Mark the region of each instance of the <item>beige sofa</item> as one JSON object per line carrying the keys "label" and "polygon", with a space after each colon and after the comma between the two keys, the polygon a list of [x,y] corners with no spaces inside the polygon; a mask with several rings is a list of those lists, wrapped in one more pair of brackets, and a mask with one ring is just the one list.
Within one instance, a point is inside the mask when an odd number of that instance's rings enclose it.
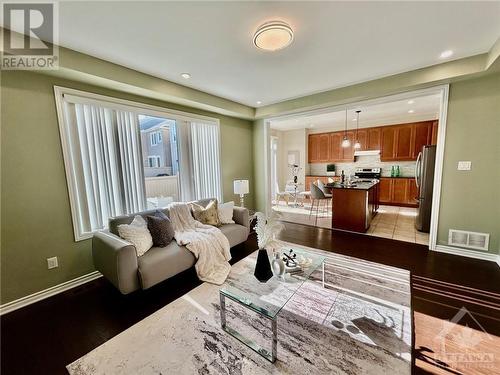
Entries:
{"label": "beige sofa", "polygon": [[[109,219],[109,230],[96,233],[92,241],[92,252],[95,268],[99,271],[123,294],[127,294],[139,289],[147,289],[193,266],[196,260],[192,253],[183,246],[179,246],[174,239],[168,246],[162,248],[154,247],[149,250],[141,257],[137,257],[135,247],[130,243],[118,237],[117,227],[121,224],[130,224],[135,215],[147,216],[152,214],[157,210],[152,210],[134,214],[116,217]],[[247,208],[235,207],[233,213],[234,224],[224,224],[219,228],[228,239],[231,247],[246,241],[250,230],[249,215]],[[195,202],[206,207],[210,199]],[[168,209],[161,209],[164,213],[168,215]]]}

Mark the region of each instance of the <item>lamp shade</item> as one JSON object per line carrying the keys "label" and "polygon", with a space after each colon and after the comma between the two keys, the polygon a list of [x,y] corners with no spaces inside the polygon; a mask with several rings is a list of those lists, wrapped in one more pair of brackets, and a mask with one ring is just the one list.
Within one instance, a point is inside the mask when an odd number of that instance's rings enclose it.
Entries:
{"label": "lamp shade", "polygon": [[241,195],[248,194],[249,192],[249,181],[247,180],[234,180],[233,184],[234,188],[234,194]]}

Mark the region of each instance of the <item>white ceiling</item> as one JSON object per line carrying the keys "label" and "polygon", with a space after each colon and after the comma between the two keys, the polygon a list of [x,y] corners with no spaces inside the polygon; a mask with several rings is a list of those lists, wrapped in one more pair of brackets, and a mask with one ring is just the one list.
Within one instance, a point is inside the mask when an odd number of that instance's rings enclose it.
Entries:
{"label": "white ceiling", "polygon": [[[218,2],[77,2],[60,2],[60,44],[66,47],[254,107],[259,100],[264,105],[292,98],[440,63],[439,56],[443,50],[452,49],[455,53],[451,59],[487,52],[500,35],[500,2]],[[251,37],[259,25],[273,19],[287,21],[295,31],[295,42],[288,48],[275,52],[267,52],[254,48]],[[179,76],[188,71],[193,77],[188,81]]]}
{"label": "white ceiling", "polygon": [[[412,122],[435,119],[439,117],[440,98],[439,94],[430,95],[372,105],[361,105],[356,108],[348,110],[348,119],[347,123],[348,129],[354,129],[356,126],[356,111],[361,109],[359,127],[362,128]],[[308,115],[291,116],[287,118],[271,121],[271,128],[283,131],[307,128],[311,132],[332,131],[343,130],[345,126],[345,110],[337,110]],[[410,109],[415,112],[409,113]],[[410,99],[414,102],[409,103]]]}

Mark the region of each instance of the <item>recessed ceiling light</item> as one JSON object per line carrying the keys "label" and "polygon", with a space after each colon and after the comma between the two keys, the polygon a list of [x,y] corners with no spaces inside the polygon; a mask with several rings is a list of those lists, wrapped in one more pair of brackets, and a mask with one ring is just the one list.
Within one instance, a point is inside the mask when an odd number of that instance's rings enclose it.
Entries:
{"label": "recessed ceiling light", "polygon": [[282,49],[290,45],[294,38],[294,34],[292,28],[284,22],[280,21],[271,21],[261,25],[254,34],[253,41],[254,45],[259,48],[270,51],[274,51]]}
{"label": "recessed ceiling light", "polygon": [[257,101],[257,102],[255,103],[259,105],[263,103],[261,101]]}
{"label": "recessed ceiling light", "polygon": [[406,103],[410,104],[414,104],[414,100],[410,100]]}
{"label": "recessed ceiling light", "polygon": [[416,112],[412,109],[411,109],[407,111],[409,112],[408,113],[412,114],[412,113]]}
{"label": "recessed ceiling light", "polygon": [[192,76],[188,73],[183,73],[182,72],[181,77],[185,79],[190,79],[191,77]]}
{"label": "recessed ceiling light", "polygon": [[313,128],[314,126],[314,124],[310,124],[309,127]]}
{"label": "recessed ceiling light", "polygon": [[356,118],[353,118],[352,121],[356,121]]}
{"label": "recessed ceiling light", "polygon": [[440,55],[440,58],[443,59],[450,57],[453,55],[453,51],[451,50],[447,50],[443,51]]}

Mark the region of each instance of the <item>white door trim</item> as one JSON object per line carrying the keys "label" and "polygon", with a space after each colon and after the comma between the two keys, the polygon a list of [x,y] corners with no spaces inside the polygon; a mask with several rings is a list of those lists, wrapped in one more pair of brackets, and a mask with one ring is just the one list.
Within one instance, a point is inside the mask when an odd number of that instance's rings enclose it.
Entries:
{"label": "white door trim", "polygon": [[413,90],[382,96],[374,99],[369,99],[351,102],[340,105],[330,106],[312,110],[298,111],[281,115],[272,116],[268,118],[264,119],[265,153],[265,171],[266,181],[265,185],[267,198],[266,207],[267,212],[271,213],[270,180],[270,159],[268,150],[270,137],[270,124],[271,120],[283,119],[293,117],[300,115],[308,115],[321,113],[338,110],[353,109],[362,105],[382,104],[391,101],[410,99],[415,97],[436,94],[441,95],[438,132],[436,160],[434,178],[433,196],[431,216],[431,225],[429,239],[429,249],[436,250],[439,215],[441,192],[442,174],[443,170],[447,115],[449,91],[449,84],[444,84],[423,89]]}
{"label": "white door trim", "polygon": [[6,303],[0,306],[0,316],[21,308],[34,303],[81,285],[96,279],[102,277],[102,273],[95,271],[90,273],[54,286]]}

